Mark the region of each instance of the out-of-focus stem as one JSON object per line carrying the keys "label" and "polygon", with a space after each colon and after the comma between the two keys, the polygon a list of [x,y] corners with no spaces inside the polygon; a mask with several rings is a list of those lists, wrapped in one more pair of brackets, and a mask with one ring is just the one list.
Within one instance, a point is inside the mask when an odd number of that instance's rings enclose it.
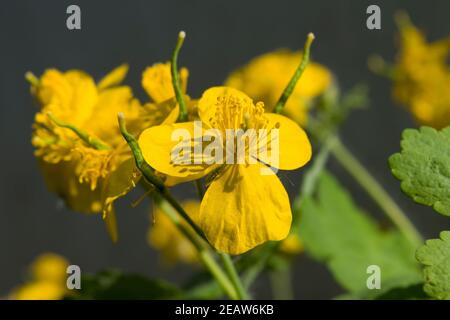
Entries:
{"label": "out-of-focus stem", "polygon": [[220,253],[220,257],[224,266],[224,267],[234,286],[238,294],[238,298],[246,300],[250,298],[244,287],[239,276],[229,255],[224,253]]}

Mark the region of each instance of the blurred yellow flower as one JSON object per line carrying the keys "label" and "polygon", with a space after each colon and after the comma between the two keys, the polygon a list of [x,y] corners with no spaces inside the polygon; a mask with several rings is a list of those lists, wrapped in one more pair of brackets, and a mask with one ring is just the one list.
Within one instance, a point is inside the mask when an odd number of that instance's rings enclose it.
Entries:
{"label": "blurred yellow flower", "polygon": [[[174,223],[170,219],[167,214],[162,211],[160,207],[154,206],[152,217],[154,222],[150,228],[148,234],[148,241],[151,246],[161,251],[165,262],[172,263],[181,262],[190,263],[194,263],[198,262],[197,250],[187,238],[182,234]],[[192,201],[186,201],[181,204],[184,209],[193,221],[197,221],[200,210],[200,202],[191,200]]]}
{"label": "blurred yellow flower", "polygon": [[[266,107],[266,112],[272,112],[274,107],[301,60],[301,53],[282,49],[277,51],[267,53],[255,58],[245,66],[232,73],[225,82],[226,86],[235,88],[247,93],[252,98],[256,101],[263,101]],[[306,123],[307,117],[308,105],[311,100],[324,92],[330,85],[332,81],[332,76],[329,70],[317,63],[309,63],[297,84],[291,96],[283,109],[283,113],[295,121],[302,125]]]}
{"label": "blurred yellow flower", "polygon": [[69,293],[66,284],[67,275],[66,271],[69,264],[66,259],[58,255],[51,253],[45,253],[36,258],[30,267],[29,271],[30,281],[13,290],[9,297],[10,299],[21,300],[59,300]]}
{"label": "blurred yellow flower", "polygon": [[148,125],[140,116],[143,111],[138,101],[134,99],[130,88],[126,86],[119,86],[128,71],[128,65],[122,65],[111,72],[96,85],[93,79],[83,71],[73,70],[62,72],[55,69],[48,69],[39,80],[28,73],[27,77],[32,84],[31,91],[38,102],[41,110],[36,114],[33,126],[32,143],[42,171],[49,188],[63,198],[70,208],[86,213],[102,213],[113,241],[117,241],[117,234],[114,210],[112,204],[117,198],[124,195],[134,186],[140,175],[134,164],[134,159],[118,128],[116,116],[118,112],[126,112],[130,129],[135,134],[139,134]]}
{"label": "blurred yellow flower", "polygon": [[[235,89],[227,87],[214,87],[205,91],[198,103],[198,112],[204,126],[208,129],[214,129],[225,136],[227,130],[267,129],[266,140],[260,142],[257,147],[270,149],[275,143],[272,132],[280,132],[276,139],[279,147],[276,159],[255,159],[246,156],[243,163],[229,164],[211,163],[194,153],[194,163],[181,164],[173,162],[172,151],[181,142],[172,138],[172,134],[179,129],[195,136],[195,122],[168,124],[152,127],[144,131],[138,139],[144,158],[153,168],[165,174],[190,180],[198,179],[210,173],[211,182],[203,198],[197,223],[205,234],[208,240],[217,250],[232,254],[240,254],[268,240],[280,240],[286,237],[289,231],[292,219],[289,198],[282,184],[275,174],[261,174],[265,170],[270,170],[267,165],[283,170],[293,170],[306,164],[311,158],[311,145],[305,132],[292,120],[277,114],[264,113],[264,105],[260,102],[256,104],[245,94]],[[194,149],[197,141],[189,137],[182,141]],[[209,142],[211,137],[205,136],[201,140]],[[231,148],[233,158],[237,154],[236,149]],[[200,134],[206,135],[207,129]],[[225,150],[229,150],[225,144]]]}
{"label": "blurred yellow flower", "polygon": [[280,252],[281,252],[288,255],[295,255],[300,253],[303,252],[303,245],[299,237],[295,234],[290,234],[288,237],[281,242],[279,248]]}
{"label": "blurred yellow flower", "polygon": [[44,281],[60,283],[62,282],[65,283],[67,275],[66,270],[69,265],[68,261],[63,257],[59,255],[52,253],[44,253],[37,257],[34,261],[30,267],[30,273],[32,278],[39,281]]}
{"label": "blurred yellow flower", "polygon": [[431,43],[428,43],[423,33],[411,24],[407,16],[404,14],[398,16],[398,20],[400,29],[400,48],[393,71],[393,95],[396,101],[406,106],[413,115],[418,123],[438,128],[444,127],[450,124],[450,69],[447,62],[448,56],[450,52],[450,38],[445,39]]}

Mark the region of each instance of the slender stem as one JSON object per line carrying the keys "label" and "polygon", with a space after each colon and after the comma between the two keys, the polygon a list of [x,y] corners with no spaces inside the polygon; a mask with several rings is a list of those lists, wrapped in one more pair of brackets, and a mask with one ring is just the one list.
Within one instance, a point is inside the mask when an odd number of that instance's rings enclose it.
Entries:
{"label": "slender stem", "polygon": [[230,298],[234,300],[238,300],[242,299],[232,283],[227,276],[213,258],[212,256],[205,251],[200,251],[199,254],[202,261],[217,281],[222,288],[227,294]]}
{"label": "slender stem", "polygon": [[207,269],[216,280],[225,292],[230,298],[235,300],[239,298],[238,292],[230,281],[227,276],[217,263],[209,251],[198,237],[189,230],[186,225],[181,222],[178,215],[179,213],[166,199],[159,195],[155,195],[155,201],[162,210],[165,213],[184,235],[194,246],[197,250],[199,258]]}
{"label": "slender stem", "polygon": [[220,257],[224,266],[225,270],[227,273],[232,282],[235,289],[238,294],[239,299],[243,299],[245,300],[249,299],[249,296],[244,287],[236,270],[234,266],[234,264],[229,255],[224,253],[219,253]]}
{"label": "slender stem", "polygon": [[177,211],[188,223],[201,238],[209,244],[209,243],[206,237],[203,232],[192,220],[186,212],[178,202],[172,195],[166,187],[164,187],[164,189],[160,192],[161,194]]}
{"label": "slender stem", "polygon": [[194,181],[197,192],[200,200],[202,200],[204,196],[205,190],[204,192],[204,187],[202,182],[201,179],[199,179]]}
{"label": "slender stem", "polygon": [[309,33],[305,42],[302,60],[279,99],[274,108],[274,113],[281,113],[282,110],[293,91],[298,81],[306,68],[306,67],[309,62],[310,52],[310,47],[315,37],[313,33]]}
{"label": "slender stem", "polygon": [[48,112],[47,115],[52,122],[59,127],[65,128],[70,130],[73,132],[82,140],[87,144],[92,147],[98,150],[110,150],[111,148],[105,143],[99,139],[95,138],[91,136],[87,133],[81,130],[75,126],[69,123],[64,122],[56,118],[52,113]]}
{"label": "slender stem", "polygon": [[175,48],[174,48],[171,60],[171,69],[172,83],[177,101],[179,106],[179,116],[178,121],[183,122],[187,121],[188,115],[186,105],[184,100],[180,82],[178,68],[177,63],[178,59],[178,55],[184,41],[186,35],[184,31],[180,31]]}
{"label": "slender stem", "polygon": [[273,300],[293,300],[293,292],[291,274],[291,270],[288,266],[288,270],[279,270],[273,271],[269,273],[269,277],[273,295]]}
{"label": "slender stem", "polygon": [[339,162],[349,173],[367,192],[386,214],[397,227],[400,231],[414,246],[418,246],[422,244],[423,240],[421,235],[400,208],[378,182],[346,147],[342,143],[338,137],[334,137],[334,142],[331,147],[331,152]]}

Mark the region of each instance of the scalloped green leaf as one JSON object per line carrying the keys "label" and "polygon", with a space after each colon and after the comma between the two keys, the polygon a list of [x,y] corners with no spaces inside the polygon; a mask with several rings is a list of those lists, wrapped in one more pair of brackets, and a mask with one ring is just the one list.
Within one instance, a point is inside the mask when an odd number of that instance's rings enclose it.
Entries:
{"label": "scalloped green leaf", "polygon": [[418,249],[416,255],[417,260],[424,265],[424,279],[425,277],[424,291],[429,295],[435,298],[445,300],[450,300],[450,231],[442,231],[440,234],[440,239],[435,239],[427,240],[425,245]]}
{"label": "scalloped green leaf", "polygon": [[438,131],[432,128],[427,127],[423,127],[418,130],[414,129],[407,129],[403,131],[401,145],[402,151],[391,156],[389,162],[393,175],[401,181],[401,188],[403,192],[413,199],[417,203],[433,207],[436,212],[450,217],[450,127]]}

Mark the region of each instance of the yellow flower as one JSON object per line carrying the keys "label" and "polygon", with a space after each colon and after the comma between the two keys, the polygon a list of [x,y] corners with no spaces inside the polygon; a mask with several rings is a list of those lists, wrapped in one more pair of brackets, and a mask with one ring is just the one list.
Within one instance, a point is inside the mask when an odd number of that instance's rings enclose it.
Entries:
{"label": "yellow flower", "polygon": [[67,275],[66,270],[69,265],[68,261],[63,257],[59,255],[52,253],[46,253],[37,257],[30,267],[30,271],[31,275],[34,280],[54,282],[61,283],[65,283]]}
{"label": "yellow flower", "polygon": [[[198,260],[197,251],[190,241],[188,241],[166,214],[156,205],[153,210],[153,223],[148,233],[148,241],[150,245],[162,252],[165,261],[169,263],[174,263],[178,261],[189,263],[196,263]],[[194,221],[197,219],[200,209],[200,203],[197,201],[183,201],[182,206],[186,212]]]}
{"label": "yellow flower", "polygon": [[[258,152],[258,159],[245,155],[244,161],[231,164],[227,162],[223,164],[211,163],[209,157],[197,154],[194,147],[200,142],[195,138],[196,122],[167,124],[146,129],[138,139],[145,160],[158,171],[171,176],[192,180],[200,178],[211,173],[209,177],[210,183],[202,201],[198,218],[196,222],[204,232],[208,240],[217,250],[232,254],[240,254],[268,240],[280,240],[286,237],[289,231],[292,219],[289,198],[277,175],[267,173],[267,165],[283,170],[293,170],[306,164],[311,158],[311,145],[305,133],[296,123],[285,117],[277,114],[264,113],[264,105],[260,102],[256,104],[244,93],[228,87],[216,87],[206,90],[198,103],[198,113],[204,127],[201,141],[208,141],[211,137],[209,128],[225,136],[227,130],[251,129],[266,130],[265,138],[258,141],[258,150],[271,150],[275,145],[279,146],[276,157],[270,157]],[[182,164],[173,161],[173,149],[180,144],[185,144],[194,149],[193,159],[194,163]],[[173,139],[172,134],[178,130],[190,133],[190,137],[181,140]],[[232,160],[238,156],[235,148],[231,146]],[[230,145],[220,145],[225,150],[230,151]],[[219,139],[214,141],[225,142]]]}
{"label": "yellow flower", "polygon": [[[245,92],[256,101],[263,101],[268,112],[272,112],[274,107],[301,60],[301,53],[287,50],[280,50],[268,53],[255,58],[242,68],[232,73],[226,81],[225,85]],[[307,117],[308,105],[311,99],[323,93],[330,85],[332,81],[331,73],[322,65],[315,63],[310,63],[303,74],[283,110],[283,113],[302,125],[306,123]]]}
{"label": "yellow flower", "polygon": [[[72,70],[63,73],[54,69],[46,70],[41,78],[33,81],[31,90],[40,106],[40,110],[36,115],[33,130],[32,143],[36,149],[35,153],[49,188],[63,198],[70,208],[86,213],[97,213],[102,212],[109,232],[113,240],[117,241],[117,232],[115,222],[115,215],[112,203],[132,189],[140,176],[136,168],[131,153],[118,128],[116,116],[118,112],[125,112],[130,120],[130,130],[138,135],[148,124],[140,117],[143,111],[138,101],[134,99],[130,87],[119,85],[127,73],[128,66],[122,65],[103,78],[97,85],[91,77],[82,71]],[[88,138],[83,139],[80,132]]]}
{"label": "yellow flower", "polygon": [[22,300],[59,300],[69,293],[66,286],[66,282],[67,276],[66,271],[69,264],[66,259],[58,255],[51,253],[47,253],[39,256],[33,263],[30,268],[30,281],[13,290],[10,296],[11,299]]}
{"label": "yellow flower", "polygon": [[450,69],[447,63],[448,56],[450,51],[450,37],[433,43],[427,43],[424,34],[410,23],[407,16],[400,16],[399,20],[400,30],[400,50],[397,57],[397,61],[394,67],[393,79],[394,83],[393,88],[393,95],[395,100],[401,104],[405,105],[414,116],[418,123],[438,128],[444,127],[450,124],[450,93],[448,89],[450,86]]}

